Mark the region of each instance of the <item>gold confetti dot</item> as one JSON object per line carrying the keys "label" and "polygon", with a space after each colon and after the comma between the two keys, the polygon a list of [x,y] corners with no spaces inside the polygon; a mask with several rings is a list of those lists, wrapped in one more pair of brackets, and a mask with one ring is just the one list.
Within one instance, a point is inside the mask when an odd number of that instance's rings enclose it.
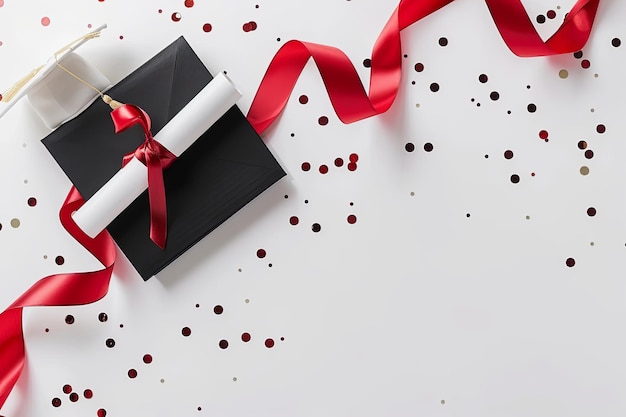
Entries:
{"label": "gold confetti dot", "polygon": [[590,242],[590,246],[594,246],[596,244],[594,242]]}
{"label": "gold confetti dot", "polygon": [[416,108],[419,108],[420,107],[420,103],[416,103]]}
{"label": "gold confetti dot", "polygon": [[26,178],[24,181],[24,184],[28,184],[28,180]]}
{"label": "gold confetti dot", "polygon": [[527,219],[525,220],[529,220],[530,218],[531,217],[527,215],[525,218]]}
{"label": "gold confetti dot", "polygon": [[410,195],[413,196],[416,194],[414,192],[410,192]]}
{"label": "gold confetti dot", "polygon": [[160,379],[160,383],[164,383],[166,381],[164,379]]}
{"label": "gold confetti dot", "polygon": [[597,73],[593,75],[595,76],[593,77],[598,78],[599,76],[599,74]]}
{"label": "gold confetti dot", "polygon": [[249,299],[245,299],[245,303],[249,303],[251,301]]}
{"label": "gold confetti dot", "polygon": [[43,259],[47,259],[48,257],[49,256],[45,255],[44,254]]}
{"label": "gold confetti dot", "polygon": [[20,225],[20,220],[16,218],[15,218],[10,221],[10,225],[14,228],[18,228]]}
{"label": "gold confetti dot", "polygon": [[440,401],[441,405],[445,405],[445,400],[442,400]]}
{"label": "gold confetti dot", "polygon": [[239,267],[238,272],[242,272],[242,268],[240,268]]}
{"label": "gold confetti dot", "polygon": [[233,377],[233,381],[236,382],[237,382],[237,377]]}
{"label": "gold confetti dot", "polygon": [[591,112],[595,112],[595,109],[593,108],[591,108]]}
{"label": "gold confetti dot", "polygon": [[569,74],[567,70],[563,69],[559,71],[559,76],[562,80],[563,79],[567,78]]}
{"label": "gold confetti dot", "polygon": [[588,175],[589,173],[589,168],[586,166],[582,166],[580,169],[580,173],[583,175]]}

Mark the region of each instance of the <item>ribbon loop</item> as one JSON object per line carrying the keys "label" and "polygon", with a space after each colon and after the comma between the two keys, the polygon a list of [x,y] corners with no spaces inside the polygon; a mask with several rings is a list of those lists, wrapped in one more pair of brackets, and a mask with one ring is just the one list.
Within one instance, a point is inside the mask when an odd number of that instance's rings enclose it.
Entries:
{"label": "ribbon loop", "polygon": [[148,173],[148,191],[150,207],[150,237],[153,242],[164,250],[167,236],[167,210],[165,188],[163,176],[163,170],[169,167],[177,158],[174,154],[153,138],[151,131],[151,121],[147,113],[139,107],[131,104],[126,104],[110,112],[117,134],[137,124],[143,129],[146,141],[134,151],[124,156],[122,166],[124,166],[135,157],[147,167]]}

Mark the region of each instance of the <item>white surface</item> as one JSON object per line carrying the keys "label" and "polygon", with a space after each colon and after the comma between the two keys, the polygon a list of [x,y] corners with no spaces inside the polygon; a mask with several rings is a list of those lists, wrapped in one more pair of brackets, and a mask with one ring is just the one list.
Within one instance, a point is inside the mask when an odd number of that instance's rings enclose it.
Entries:
{"label": "white surface", "polygon": [[[211,126],[229,109],[241,98],[241,94],[227,77],[221,72],[205,87],[155,136],[155,140],[160,143],[178,157],[186,150]],[[76,223],[88,236],[95,237],[105,228],[143,192],[148,188],[148,176],[146,166],[135,157],[129,163],[116,174],[78,210],[74,213],[73,218]]]}
{"label": "white surface", "polygon": [[[623,416],[626,411],[625,302],[626,203],[622,187],[626,177],[623,100],[626,45],[611,47],[613,36],[625,40],[626,2],[602,0],[596,25],[583,57],[592,63],[587,70],[572,56],[520,59],[506,49],[482,1],[458,0],[403,32],[404,68],[401,93],[388,114],[346,126],[335,117],[315,66],[308,64],[281,119],[264,137],[289,174],[149,282],[144,284],[121,254],[107,298],[85,307],[29,309],[24,316],[29,358],[27,372],[1,414],[8,416],[94,416],[101,406],[112,416],[484,416]],[[396,3],[372,0],[344,1],[200,2],[187,9],[183,2],[67,0],[58,2],[4,0],[0,13],[0,79],[10,84],[59,43],[83,33],[88,23],[108,22],[109,30],[80,49],[115,83],[182,33],[213,73],[225,69],[245,95],[239,105],[245,113],[269,61],[281,43],[292,38],[338,46],[352,59],[366,84],[368,70],[361,65]],[[0,123],[0,224],[0,305],[8,305],[37,279],[47,274],[97,268],[97,263],[61,229],[56,215],[70,184],[39,141],[47,132],[30,109],[20,103]],[[574,2],[524,0],[532,18],[553,8],[559,15],[538,28],[547,37]],[[94,399],[71,403],[61,391],[63,384],[94,389]],[[337,156],[346,160],[353,151],[360,156],[355,172],[332,165]],[[585,139],[595,156],[588,160],[576,144]],[[259,29],[244,33],[242,24],[257,21]],[[550,131],[548,144],[537,137],[541,128]],[[239,342],[242,331],[253,334],[249,344]],[[150,366],[141,361],[145,352],[155,356]],[[193,329],[190,338],[180,336],[183,325]],[[126,377],[129,367],[139,370],[136,380]],[[54,396],[64,400],[60,409],[50,406]],[[118,341],[114,349],[104,347],[109,336]],[[64,324],[65,314],[75,315],[75,325]],[[264,339],[275,338],[275,348],[264,348]],[[309,173],[299,169],[304,160],[313,164]],[[321,163],[331,168],[325,176],[316,171]],[[447,48],[437,45],[441,35],[450,39]],[[102,310],[110,316],[105,324],[96,319]],[[594,130],[600,122],[608,127],[602,136]],[[215,304],[225,307],[222,316],[212,313]],[[220,339],[229,339],[228,350],[217,347]],[[323,114],[330,118],[326,127],[316,122]],[[526,112],[529,102],[537,103],[537,113]],[[431,153],[421,150],[426,141],[435,145]],[[10,227],[12,217],[22,220],[19,229]],[[576,258],[575,268],[565,267],[567,257]],[[477,82],[481,72],[490,76],[487,84]],[[429,91],[432,81],[442,85],[438,93]],[[588,206],[598,209],[595,218],[585,214]],[[518,185],[508,179],[514,172],[522,177]],[[417,147],[411,154],[403,149],[408,141]],[[39,201],[34,208],[25,203],[32,195]],[[509,161],[502,156],[508,148],[516,154]],[[420,74],[412,68],[419,61],[426,67]],[[491,90],[501,93],[498,101],[489,100]],[[355,225],[346,222],[349,213],[358,216]],[[47,28],[39,23],[44,15],[52,20]],[[302,93],[310,99],[305,106],[297,101]],[[591,170],[586,177],[578,172],[583,164]],[[262,260],[255,255],[260,247],[268,252]],[[290,216],[299,216],[298,226],[289,225]],[[320,233],[310,231],[316,221],[323,227]],[[558,78],[560,69],[568,69],[569,78]],[[54,263],[57,254],[65,257],[63,266]],[[175,11],[183,16],[178,23],[170,19]],[[212,23],[212,32],[203,32],[203,23]]]}

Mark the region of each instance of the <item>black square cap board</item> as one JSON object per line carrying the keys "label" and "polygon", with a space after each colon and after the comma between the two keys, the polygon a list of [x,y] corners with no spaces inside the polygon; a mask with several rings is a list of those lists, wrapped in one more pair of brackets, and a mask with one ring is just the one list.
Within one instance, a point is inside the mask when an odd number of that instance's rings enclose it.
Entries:
{"label": "black square cap board", "polygon": [[[164,172],[168,219],[168,235],[165,249],[161,250],[149,237],[150,220],[147,190],[113,221],[107,229],[121,249],[144,280],[149,279],[286,174],[236,105],[228,111]],[[142,144],[145,138],[142,130],[137,126],[115,135],[109,107],[99,99],[77,117],[59,127],[42,141],[83,197],[87,200],[121,169],[122,157]],[[119,101],[140,106],[151,116],[153,136],[188,103],[213,77],[182,36],[159,53],[109,90],[107,94]]]}

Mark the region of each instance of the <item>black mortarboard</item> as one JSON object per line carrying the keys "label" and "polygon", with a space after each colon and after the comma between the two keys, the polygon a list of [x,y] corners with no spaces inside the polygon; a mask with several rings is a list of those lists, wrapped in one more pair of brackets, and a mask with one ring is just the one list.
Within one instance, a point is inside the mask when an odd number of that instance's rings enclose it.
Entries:
{"label": "black mortarboard", "polygon": [[[150,215],[147,192],[144,193],[112,222],[107,229],[142,277],[147,280],[166,266],[262,192],[286,174],[238,108],[234,106],[163,173],[167,197],[168,231],[166,248],[162,250],[149,239]],[[110,114],[110,108],[100,101],[96,101],[76,118],[62,125],[42,141],[85,199],[91,198],[120,168],[123,156],[135,150],[144,140],[144,134],[139,127],[115,134]],[[106,92],[121,102],[137,104],[148,113],[152,121],[152,132],[155,136],[213,77],[182,36],[165,49]]]}

